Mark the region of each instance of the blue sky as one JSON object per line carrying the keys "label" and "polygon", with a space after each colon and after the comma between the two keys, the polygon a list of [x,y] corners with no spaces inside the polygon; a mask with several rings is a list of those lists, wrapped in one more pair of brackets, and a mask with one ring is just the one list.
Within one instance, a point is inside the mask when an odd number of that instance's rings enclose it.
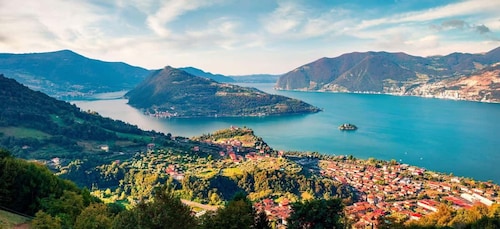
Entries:
{"label": "blue sky", "polygon": [[419,56],[444,55],[454,52],[482,53],[500,46],[500,0],[466,0],[460,1],[438,0],[329,0],[325,1],[313,0],[278,1],[268,0],[162,0],[90,0],[86,1],[70,0],[30,0],[24,1],[0,0],[0,52],[18,53],[42,52],[69,49],[88,57],[108,61],[120,61],[150,69],[157,69],[169,65],[175,67],[193,66],[210,72],[231,75],[262,73],[281,74],[322,57],[334,57],[348,52],[361,51],[378,51],[401,52]]}

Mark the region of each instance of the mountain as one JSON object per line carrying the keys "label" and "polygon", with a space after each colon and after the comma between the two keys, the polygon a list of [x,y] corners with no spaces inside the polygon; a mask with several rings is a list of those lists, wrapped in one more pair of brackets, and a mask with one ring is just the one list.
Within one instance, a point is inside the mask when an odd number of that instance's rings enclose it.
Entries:
{"label": "mountain", "polygon": [[299,100],[288,98],[283,96],[267,94],[254,88],[247,88],[229,84],[222,84],[210,79],[195,76],[181,70],[170,67],[166,67],[163,69],[156,71],[134,89],[130,91],[125,95],[129,100],[129,104],[137,108],[145,109],[147,113],[158,116],[173,117],[230,117],[296,114],[318,112],[319,109]]}
{"label": "mountain", "polygon": [[253,74],[249,75],[241,75],[229,76],[238,83],[275,83],[278,79],[280,75],[264,74]]}
{"label": "mountain", "polygon": [[280,75],[262,74],[240,75],[228,75],[228,76],[220,74],[215,74],[208,72],[206,72],[200,69],[192,67],[177,68],[193,75],[212,79],[218,82],[225,83],[223,82],[232,83],[275,83],[279,76]]}
{"label": "mountain", "polygon": [[430,96],[440,98],[454,99],[487,102],[493,102],[500,103],[500,64],[496,64],[469,75],[457,78],[447,79],[419,86],[415,88],[411,91],[411,95],[424,96]]}
{"label": "mountain", "polygon": [[155,138],[162,139],[162,134],[144,131],[133,125],[103,117],[92,111],[82,111],[77,107],[66,102],[58,100],[38,91],[34,91],[12,79],[0,75],[0,109],[0,148],[7,148],[17,157],[27,158],[48,159],[55,157],[70,158],[80,158],[94,156],[103,158],[115,156],[107,150],[127,152],[143,148]]}
{"label": "mountain", "polygon": [[233,82],[235,81],[233,78],[219,74],[213,74],[209,72],[206,72],[200,69],[192,67],[185,67],[181,68],[178,68],[192,75],[200,77],[208,78],[221,83],[226,82]]}
{"label": "mountain", "polygon": [[4,53],[0,54],[0,72],[6,76],[15,79],[21,83],[35,90],[39,90],[50,95],[55,97],[72,96],[77,96],[83,94],[125,90],[129,90],[139,83],[149,74],[149,70],[119,62],[106,62],[98,60],[90,59],[68,50],[64,50],[53,52],[21,54],[12,54]]}
{"label": "mountain", "polygon": [[469,76],[496,63],[500,62],[500,47],[483,54],[454,53],[444,56],[421,57],[400,53],[376,52],[357,52],[345,54],[334,58],[323,58],[295,69],[281,76],[276,83],[276,88],[284,90],[301,90],[347,92],[391,93],[398,94],[414,94],[413,89],[432,83],[448,79]]}

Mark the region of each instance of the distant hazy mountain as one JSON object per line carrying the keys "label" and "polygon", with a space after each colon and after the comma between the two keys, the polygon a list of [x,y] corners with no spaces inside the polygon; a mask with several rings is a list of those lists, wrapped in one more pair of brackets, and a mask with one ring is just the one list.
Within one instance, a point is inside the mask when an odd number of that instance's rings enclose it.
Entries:
{"label": "distant hazy mountain", "polygon": [[274,83],[279,79],[280,75],[262,74],[252,74],[250,75],[245,75],[229,76],[233,79],[238,83]]}
{"label": "distant hazy mountain", "polygon": [[274,115],[296,114],[305,113],[318,112],[319,109],[299,100],[288,98],[283,96],[267,94],[254,88],[247,88],[229,84],[219,83],[213,80],[192,75],[184,71],[170,67],[166,67],[163,69],[157,70],[134,89],[127,93],[126,96],[132,106],[143,109],[153,115],[167,117],[224,117]]}
{"label": "distant hazy mountain", "polygon": [[[323,58],[295,69],[281,76],[276,83],[277,89],[290,90],[302,90],[348,92],[369,92],[380,93],[413,94],[413,90],[418,87],[447,79],[467,76],[500,62],[500,47],[484,54],[453,53],[445,56],[420,57],[408,55],[404,53],[370,52],[359,53],[359,52],[345,54],[334,58]],[[494,91],[499,89],[490,88]]]}
{"label": "distant hazy mountain", "polygon": [[82,111],[77,107],[66,102],[58,100],[38,91],[34,91],[12,79],[6,78],[0,74],[0,147],[11,150],[16,156],[24,158],[38,158],[49,159],[53,157],[80,158],[96,155],[102,157],[113,156],[108,154],[98,155],[106,150],[100,147],[106,145],[110,150],[125,151],[131,147],[133,151],[144,148],[150,142],[152,137],[161,135],[153,132],[144,131],[133,125],[103,117],[92,111]]}
{"label": "distant hazy mountain", "polygon": [[41,91],[55,97],[79,95],[83,93],[104,92],[124,90],[130,90],[141,81],[149,74],[149,70],[119,62],[106,62],[87,58],[71,51],[67,50],[53,52],[21,54],[0,54],[0,73],[3,73],[6,77],[13,78],[33,89]]}
{"label": "distant hazy mountain", "polygon": [[185,67],[181,68],[178,68],[192,75],[202,77],[208,78],[222,83],[225,82],[235,82],[233,81],[235,80],[230,77],[219,74],[213,74],[209,72],[206,72],[200,69],[192,67]]}
{"label": "distant hazy mountain", "polygon": [[201,77],[209,78],[222,83],[226,82],[227,83],[275,83],[278,79],[280,75],[262,74],[240,75],[229,75],[215,74],[208,72],[206,72],[200,69],[192,67],[177,68],[190,74]]}

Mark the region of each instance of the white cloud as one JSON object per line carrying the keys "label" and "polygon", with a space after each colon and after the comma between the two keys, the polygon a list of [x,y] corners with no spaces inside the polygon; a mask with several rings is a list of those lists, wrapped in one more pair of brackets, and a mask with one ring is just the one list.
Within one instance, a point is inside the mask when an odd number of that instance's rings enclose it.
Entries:
{"label": "white cloud", "polygon": [[357,28],[359,30],[379,26],[385,26],[394,24],[405,23],[427,22],[436,20],[461,16],[466,16],[479,13],[482,14],[493,14],[496,18],[498,15],[498,9],[500,9],[500,1],[482,0],[470,0],[438,7],[425,10],[409,12],[370,20],[363,20]]}
{"label": "white cloud", "polygon": [[278,6],[270,15],[266,15],[265,17],[261,18],[261,22],[262,22],[266,31],[272,34],[282,34],[287,32],[292,31],[301,24],[304,19],[306,12],[298,5],[293,2],[280,2]]}
{"label": "white cloud", "polygon": [[152,15],[147,18],[147,23],[150,28],[158,35],[165,37],[169,36],[171,33],[170,29],[167,26],[167,24],[173,21],[178,17],[189,11],[192,11],[204,6],[212,4],[212,2],[203,0],[192,0],[188,1],[182,0],[171,0],[169,1],[165,1],[158,10]]}
{"label": "white cloud", "polygon": [[[349,8],[350,4],[334,5],[317,7],[307,1],[278,1],[277,5],[273,2],[261,2],[245,3],[244,7],[237,3],[221,0],[175,0],[169,1],[155,0],[73,1],[58,0],[16,1],[0,0],[0,51],[5,52],[33,52],[69,49],[93,58],[111,61],[121,61],[149,68],[159,68],[166,65],[181,66],[191,65],[206,68],[212,72],[238,74],[253,73],[279,73],[324,56],[332,56],[354,51],[401,51],[416,55],[432,55],[455,51],[462,51],[487,50],[499,45],[500,22],[497,11],[500,6],[500,1],[482,0],[462,1],[426,10],[391,14],[387,12],[379,17],[374,17],[380,9]],[[480,28],[483,34],[478,33],[474,28]],[[248,8],[256,11],[242,12]],[[439,30],[431,29],[434,24]]]}
{"label": "white cloud", "polygon": [[69,48],[88,43],[94,42],[102,36],[102,32],[97,23],[104,18],[99,9],[85,2],[50,0],[44,1],[3,1],[0,10],[0,24],[2,36],[7,37],[7,42],[13,42],[20,45],[24,49],[37,50],[64,46]]}

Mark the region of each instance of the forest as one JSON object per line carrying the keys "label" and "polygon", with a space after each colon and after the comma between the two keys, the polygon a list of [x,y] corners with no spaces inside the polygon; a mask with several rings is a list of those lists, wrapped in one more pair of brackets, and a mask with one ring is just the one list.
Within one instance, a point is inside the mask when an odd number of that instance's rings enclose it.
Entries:
{"label": "forest", "polygon": [[144,131],[133,125],[103,117],[92,111],[82,111],[74,105],[50,97],[40,92],[33,91],[11,79],[6,78],[0,75],[0,102],[0,146],[10,149],[15,156],[27,158],[50,159],[54,157],[75,158],[81,158],[84,153],[100,151],[99,146],[104,144],[109,145],[117,151],[142,147],[151,142],[153,137],[157,139],[166,138],[163,134],[152,131]]}

